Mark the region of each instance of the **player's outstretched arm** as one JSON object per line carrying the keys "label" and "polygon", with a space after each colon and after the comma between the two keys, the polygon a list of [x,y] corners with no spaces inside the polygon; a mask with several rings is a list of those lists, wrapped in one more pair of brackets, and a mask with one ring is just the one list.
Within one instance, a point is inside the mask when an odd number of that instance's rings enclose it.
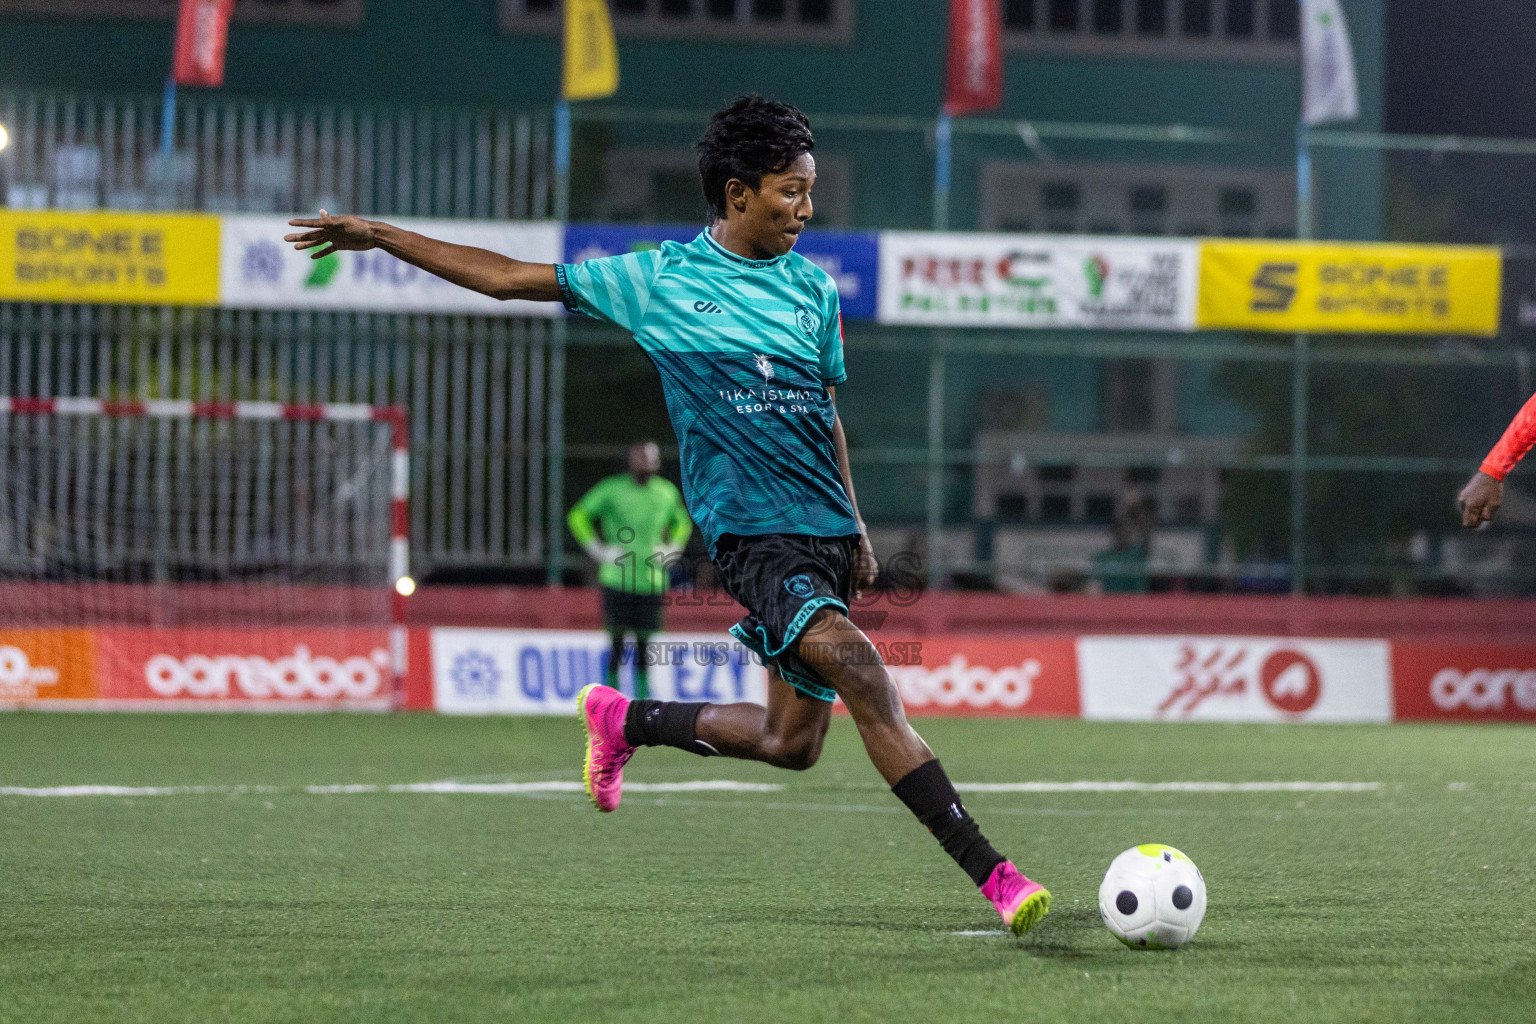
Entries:
{"label": "player's outstretched arm", "polygon": [[554,265],[519,261],[488,250],[440,241],[382,222],[370,221],[354,216],[333,217],[321,209],[319,218],[290,220],[290,226],[307,229],[284,237],[299,250],[313,250],[311,258],[318,259],[338,251],[364,251],[377,248],[454,284],[502,300],[559,301],[561,296]]}
{"label": "player's outstretched arm", "polygon": [[1474,528],[1493,520],[1500,506],[1502,498],[1502,481],[1514,467],[1536,444],[1536,396],[1532,396],[1517,414],[1503,435],[1457,498],[1464,526]]}

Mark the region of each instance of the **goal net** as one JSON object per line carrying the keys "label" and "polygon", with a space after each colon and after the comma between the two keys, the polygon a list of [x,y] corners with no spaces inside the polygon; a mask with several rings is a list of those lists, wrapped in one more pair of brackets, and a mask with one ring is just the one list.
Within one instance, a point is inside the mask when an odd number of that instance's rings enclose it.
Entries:
{"label": "goal net", "polygon": [[112,403],[93,399],[0,398],[0,704],[89,701],[110,706],[391,707],[399,703],[407,665],[402,599],[409,592],[406,495],[407,465],[405,415],[393,406],[175,402]]}

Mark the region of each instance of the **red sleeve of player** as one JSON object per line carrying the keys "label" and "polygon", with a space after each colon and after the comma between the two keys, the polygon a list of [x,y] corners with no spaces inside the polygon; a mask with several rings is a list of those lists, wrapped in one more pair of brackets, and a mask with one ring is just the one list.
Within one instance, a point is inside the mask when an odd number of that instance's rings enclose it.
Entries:
{"label": "red sleeve of player", "polygon": [[1536,394],[1522,408],[1482,464],[1481,471],[1494,479],[1503,480],[1520,460],[1536,443]]}

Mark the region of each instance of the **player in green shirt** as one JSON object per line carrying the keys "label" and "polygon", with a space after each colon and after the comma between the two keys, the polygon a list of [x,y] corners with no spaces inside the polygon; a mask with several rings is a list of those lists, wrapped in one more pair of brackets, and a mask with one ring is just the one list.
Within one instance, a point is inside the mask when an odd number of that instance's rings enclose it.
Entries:
{"label": "player in green shirt", "polygon": [[605,626],[611,638],[611,653],[606,672],[608,686],[618,687],[618,668],[625,653],[628,634],[634,633],[634,697],[641,700],[648,697],[647,653],[650,637],[661,629],[661,608],[670,582],[667,565],[683,551],[693,527],[677,487],[659,475],[660,455],[656,442],[646,441],[632,446],[628,454],[628,472],[608,477],[589,490],[569,512],[568,521],[572,534],[598,565]]}

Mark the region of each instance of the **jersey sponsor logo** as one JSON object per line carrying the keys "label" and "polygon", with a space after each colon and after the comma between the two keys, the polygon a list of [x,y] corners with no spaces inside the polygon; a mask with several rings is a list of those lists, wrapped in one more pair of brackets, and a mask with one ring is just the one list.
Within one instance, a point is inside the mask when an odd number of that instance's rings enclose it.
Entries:
{"label": "jersey sponsor logo", "polygon": [[793,596],[804,599],[811,597],[814,593],[814,586],[808,575],[802,573],[786,579],[783,584],[785,589]]}
{"label": "jersey sponsor logo", "polygon": [[726,311],[717,304],[711,301],[705,300],[694,301],[693,308],[695,312],[707,314],[720,314]]}
{"label": "jersey sponsor logo", "polygon": [[814,339],[820,326],[820,318],[811,307],[804,305],[796,305],[796,320],[800,330],[808,337]]}
{"label": "jersey sponsor logo", "polygon": [[753,356],[755,366],[758,372],[763,378],[765,382],[772,379],[775,375],[774,367],[768,356],[758,353]]}

